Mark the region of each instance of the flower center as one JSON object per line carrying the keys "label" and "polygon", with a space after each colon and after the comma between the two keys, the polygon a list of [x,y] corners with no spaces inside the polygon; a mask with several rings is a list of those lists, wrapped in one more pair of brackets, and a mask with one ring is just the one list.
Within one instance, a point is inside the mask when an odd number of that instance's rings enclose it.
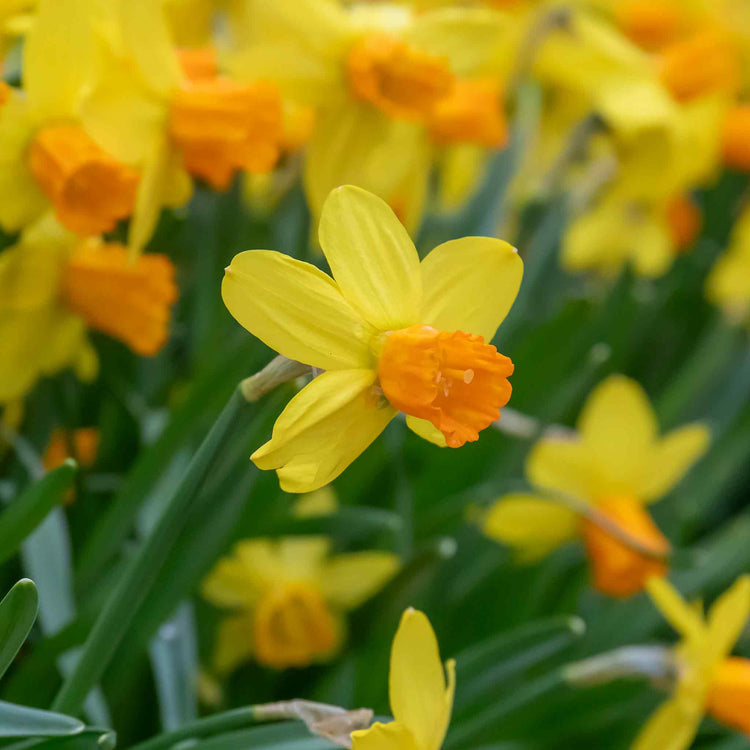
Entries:
{"label": "flower center", "polygon": [[305,666],[331,653],[338,643],[339,635],[336,621],[328,606],[318,591],[309,583],[295,582],[271,590],[263,597],[255,610],[253,641],[258,662],[270,666],[281,668],[293,666]]}
{"label": "flower center", "polygon": [[[592,568],[594,584],[599,591],[611,596],[627,597],[641,591],[647,578],[653,575],[662,576],[667,572],[665,561],[638,552],[617,539],[594,522],[586,520],[583,525],[583,538]],[[667,541],[641,504],[631,497],[615,496],[597,503],[596,509],[636,541],[658,553],[668,552],[669,546]]]}
{"label": "flower center", "polygon": [[352,93],[356,98],[374,105],[393,117],[421,121],[428,115],[438,100],[448,94],[455,80],[445,59],[415,49],[405,42],[386,35],[374,34],[366,36],[356,43],[349,53],[347,63],[347,73]]}
{"label": "flower center", "polygon": [[173,99],[170,116],[170,132],[172,139],[182,154],[186,169],[192,174],[205,180],[213,187],[220,190],[228,187],[235,170],[246,170],[253,173],[264,173],[273,169],[279,157],[282,134],[282,111],[280,94],[273,84],[262,82],[246,84],[223,78],[198,78],[189,87],[177,92]]}
{"label": "flower center", "polygon": [[662,82],[675,98],[681,101],[687,101],[705,95],[720,92],[733,92],[737,87],[740,80],[739,62],[731,41],[726,35],[709,30],[697,33],[666,48],[662,54],[660,76]]}
{"label": "flower center", "polygon": [[62,299],[67,308],[84,319],[89,326],[125,343],[136,353],[149,356],[157,353],[167,340],[171,306],[177,296],[173,265],[166,256],[156,254],[142,255],[131,261],[128,251],[120,245],[91,243],[80,246],[72,254],[63,273],[62,284]]}
{"label": "flower center", "polygon": [[138,177],[135,171],[115,159],[98,146],[81,127],[74,125],[58,125],[41,129],[32,142],[29,153],[29,166],[39,186],[52,203],[58,220],[70,230],[83,235],[94,235],[113,230],[117,222],[131,214],[134,206]]}
{"label": "flower center", "polygon": [[507,125],[504,113],[500,86],[498,81],[489,78],[457,81],[448,95],[439,100],[433,108],[428,121],[428,126],[433,139],[440,144],[448,144],[458,142],[466,142],[489,148],[502,147],[507,141]]}
{"label": "flower center", "polygon": [[750,104],[746,103],[735,106],[728,110],[725,119],[723,137],[723,153],[725,165],[740,170],[750,171]]}
{"label": "flower center", "polygon": [[710,683],[707,699],[707,710],[712,716],[726,725],[750,735],[750,712],[748,708],[750,704],[750,659],[732,657],[724,660],[717,668]]}
{"label": "flower center", "polygon": [[444,434],[448,447],[458,447],[478,439],[478,433],[500,417],[500,408],[506,405],[511,395],[511,385],[507,379],[513,372],[513,362],[486,343],[482,337],[462,332],[443,332],[429,326],[414,326],[388,333],[378,361],[378,373],[383,393],[393,407],[409,415],[428,420]]}

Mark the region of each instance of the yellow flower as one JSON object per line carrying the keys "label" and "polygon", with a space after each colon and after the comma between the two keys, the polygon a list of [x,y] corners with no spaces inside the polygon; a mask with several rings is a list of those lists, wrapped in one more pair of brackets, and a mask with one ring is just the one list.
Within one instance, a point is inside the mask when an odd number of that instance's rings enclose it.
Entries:
{"label": "yellow flower", "polygon": [[704,618],[701,609],[689,605],[681,599],[678,592],[664,580],[653,579],[648,582],[648,591],[655,604],[675,630],[681,634],[682,640],[675,651],[678,674],[673,696],[654,713],[634,743],[632,750],[683,750],[690,746],[705,713],[750,736],[750,713],[747,709],[750,692],[750,660],[730,657],[731,651],[750,617],[750,576],[745,575],[738,579],[732,587],[715,602],[708,617]]}
{"label": "yellow flower", "polygon": [[718,260],[714,266],[707,281],[706,294],[711,301],[722,308],[729,317],[742,321],[747,318],[750,307],[750,207],[746,207],[742,215],[733,229],[728,249]]}
{"label": "yellow flower", "polygon": [[600,591],[615,596],[627,596],[641,590],[648,575],[665,573],[665,563],[632,550],[590,520],[583,520],[570,508],[546,499],[543,491],[561,493],[587,503],[630,536],[657,552],[667,552],[667,543],[643,506],[657,500],[673,488],[706,449],[709,441],[709,431],[701,424],[684,426],[660,438],[656,420],[645,393],[637,383],[622,376],[610,376],[594,390],[585,404],[578,422],[578,433],[574,438],[544,437],[534,446],[527,459],[526,476],[542,493],[518,493],[502,497],[491,507],[483,521],[483,531],[492,538],[509,545],[527,559],[538,559],[572,538],[582,538],[593,569],[594,584]]}
{"label": "yellow flower", "polygon": [[19,244],[0,252],[0,404],[18,398],[29,391],[39,378],[70,367],[84,380],[93,378],[97,370],[96,356],[87,336],[87,329],[99,330],[123,342],[140,355],[154,355],[167,340],[170,307],[177,295],[172,263],[165,255],[147,255],[131,263],[123,246],[92,239],[82,241],[47,217],[24,231]]}
{"label": "yellow flower", "polygon": [[[252,657],[259,663],[274,668],[302,667],[332,658],[340,649],[345,631],[343,612],[357,607],[380,589],[397,570],[398,558],[392,553],[376,551],[332,554],[330,541],[324,537],[289,537],[276,540],[258,539],[239,542],[231,555],[220,560],[204,581],[202,589],[203,596],[217,606],[234,610],[220,623],[214,654],[214,668],[221,673],[227,673]],[[309,516],[332,510],[332,493],[327,489],[301,499],[296,508],[296,516]]]}
{"label": "yellow flower", "polygon": [[138,178],[137,173],[111,156],[82,128],[79,117],[81,103],[94,72],[93,6],[90,0],[41,0],[33,26],[28,34],[23,53],[23,92],[13,92],[0,111],[0,224],[7,231],[15,231],[35,220],[51,206],[60,222],[72,231],[82,235],[94,235],[113,230],[118,221],[128,216],[133,208]]}
{"label": "yellow flower", "polygon": [[0,62],[4,59],[13,42],[24,34],[28,29],[37,0],[1,0],[0,5]]}
{"label": "yellow flower", "polygon": [[236,171],[241,169],[263,173],[271,170],[279,157],[282,138],[282,104],[277,87],[268,82],[239,83],[218,73],[210,66],[199,75],[190,64],[195,58],[184,58],[188,64],[183,70],[180,58],[171,42],[164,14],[154,9],[152,0],[124,0],[111,8],[105,27],[108,43],[103,55],[102,73],[83,109],[82,116],[87,129],[111,152],[124,162],[136,165],[143,169],[128,244],[138,252],[149,240],[163,207],[183,205],[189,198],[191,189],[190,176],[201,178],[216,189],[226,189]]}
{"label": "yellow flower", "polygon": [[[241,78],[267,77],[277,81],[289,98],[316,108],[316,122],[307,151],[304,169],[304,184],[313,215],[318,217],[329,191],[342,184],[357,184],[386,199],[413,229],[421,215],[431,160],[430,124],[434,125],[441,139],[490,141],[493,146],[502,145],[505,134],[497,122],[497,112],[484,105],[467,118],[466,107],[454,98],[433,121],[436,105],[453,94],[457,79],[484,74],[492,56],[505,19],[488,9],[444,8],[415,15],[407,8],[390,2],[345,8],[329,0],[254,0],[249,7],[257,41],[227,62],[231,71]],[[472,95],[475,101],[481,101],[484,95]]]}
{"label": "yellow flower", "polygon": [[453,447],[478,439],[478,432],[496,420],[510,396],[511,361],[488,343],[511,307],[521,282],[523,264],[515,250],[502,240],[474,237],[455,240],[439,245],[420,263],[415,247],[391,209],[381,199],[359,188],[345,185],[331,193],[323,208],[319,230],[320,243],[332,270],[333,279],[311,265],[272,251],[247,251],[234,257],[222,284],[222,296],[230,313],[249,331],[284,356],[325,371],[293,398],[275,424],[272,439],[251,456],[260,469],[277,469],[282,488],[291,492],[308,492],[332,481],[377,437],[399,410],[408,415],[407,422],[422,437]]}
{"label": "yellow flower", "polygon": [[453,660],[446,662],[444,670],[440,657],[437,640],[427,617],[421,612],[410,608],[404,612],[392,646],[389,679],[389,696],[394,721],[387,724],[377,722],[367,729],[351,733],[353,750],[437,750],[441,747],[450,722],[455,686],[455,664]]}

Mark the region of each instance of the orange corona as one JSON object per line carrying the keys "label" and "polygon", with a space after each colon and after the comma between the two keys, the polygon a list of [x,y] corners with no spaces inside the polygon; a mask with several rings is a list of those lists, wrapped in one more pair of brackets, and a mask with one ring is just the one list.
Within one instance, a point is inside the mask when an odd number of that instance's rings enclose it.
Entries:
{"label": "orange corona", "polygon": [[750,171],[750,103],[743,103],[735,106],[728,111],[725,119],[723,133],[723,151],[724,161],[727,166],[744,171]]}
{"label": "orange corona", "polygon": [[138,177],[133,170],[115,159],[98,146],[81,127],[74,125],[61,125],[42,128],[32,142],[29,151],[29,166],[39,186],[53,204],[57,218],[70,230],[83,235],[96,235],[113,230],[117,222],[131,215],[134,206]]}
{"label": "orange corona", "polygon": [[676,39],[683,21],[683,14],[675,0],[619,0],[614,7],[614,13],[616,22],[625,35],[638,45],[645,49],[654,50],[661,48]]}
{"label": "orange corona", "polygon": [[678,251],[683,251],[691,247],[700,232],[702,225],[702,216],[700,210],[693,200],[687,195],[682,195],[674,198],[667,204],[667,219],[673,241]]}
{"label": "orange corona", "polygon": [[174,268],[167,256],[155,254],[141,255],[132,261],[126,248],[113,244],[87,244],[76,249],[72,254],[63,273],[62,290],[62,301],[69,310],[82,317],[90,328],[103,332],[125,343],[135,352],[142,355],[155,355],[167,340],[171,306],[177,297],[177,288],[174,279]]}
{"label": "orange corona", "polygon": [[192,81],[196,81],[215,78],[219,75],[218,60],[215,47],[210,46],[199,47],[183,48],[177,50],[177,54],[181,69],[187,78]]}
{"label": "orange corona", "polygon": [[427,117],[436,103],[450,92],[455,80],[445,59],[415,49],[406,42],[383,35],[371,35],[365,37],[355,44],[348,55],[347,70],[351,90],[354,96],[377,107],[393,117],[420,121]]}
{"label": "orange corona", "polygon": [[[583,538],[592,567],[594,585],[601,592],[611,596],[626,597],[641,591],[647,579],[652,576],[664,576],[668,570],[665,562],[655,557],[649,557],[625,545],[611,534],[592,521],[586,520],[583,525]],[[596,509],[634,539],[657,553],[666,553],[669,548],[667,541],[641,504],[631,497],[612,497],[596,504]]]}
{"label": "orange corona", "polygon": [[750,735],[750,659],[731,657],[723,661],[716,670],[711,681],[707,698],[707,710],[714,718],[731,727]]}
{"label": "orange corona", "polygon": [[513,373],[513,362],[484,341],[483,337],[461,332],[443,332],[429,326],[414,326],[386,334],[378,365],[380,383],[383,393],[393,407],[411,416],[428,420],[443,433],[448,447],[459,447],[468,442],[477,440],[479,432],[500,417],[500,408],[506,405],[511,395],[511,386],[507,378]]}

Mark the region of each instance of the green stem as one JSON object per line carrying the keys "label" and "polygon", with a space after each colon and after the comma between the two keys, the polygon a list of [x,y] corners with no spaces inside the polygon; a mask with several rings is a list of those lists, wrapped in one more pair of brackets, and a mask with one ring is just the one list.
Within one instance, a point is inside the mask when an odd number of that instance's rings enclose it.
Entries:
{"label": "green stem", "polygon": [[172,495],[161,517],[138,551],[127,565],[111,596],[102,610],[81,650],[79,661],[64,682],[53,704],[55,710],[70,714],[77,713],[92,687],[97,684],[169,555],[170,548],[178,537],[189,516],[188,511],[201,485],[214,461],[237,422],[242,418],[248,405],[238,390],[236,390],[192,459],[183,479]]}

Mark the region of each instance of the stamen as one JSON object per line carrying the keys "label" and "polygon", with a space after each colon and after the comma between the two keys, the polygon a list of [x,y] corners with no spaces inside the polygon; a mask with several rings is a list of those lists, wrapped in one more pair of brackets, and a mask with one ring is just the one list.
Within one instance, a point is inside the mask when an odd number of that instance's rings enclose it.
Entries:
{"label": "stamen", "polygon": [[[666,575],[667,569],[665,562],[655,557],[649,557],[627,546],[591,520],[586,520],[583,525],[583,538],[591,565],[595,588],[609,596],[628,597],[642,590],[648,577]],[[669,544],[642,505],[633,498],[626,496],[614,496],[597,503],[597,510],[617,525],[630,536],[656,553],[668,552]]]}
{"label": "stamen", "polygon": [[383,393],[392,406],[409,415],[428,420],[445,435],[447,446],[456,447],[478,439],[478,433],[500,417],[500,409],[510,399],[511,387],[507,379],[513,373],[513,363],[480,337],[462,332],[443,332],[428,326],[416,326],[388,333],[377,366]]}
{"label": "stamen", "polygon": [[136,353],[148,356],[156,354],[167,340],[171,306],[177,297],[173,263],[164,255],[154,254],[142,255],[132,262],[125,247],[113,244],[86,244],[76,249],[72,254],[63,273],[62,286],[62,301],[68,309],[84,318],[89,327],[107,334],[125,343]]}
{"label": "stamen", "polygon": [[716,670],[711,681],[707,698],[707,711],[715,718],[728,726],[750,735],[750,663],[750,659],[731,657],[723,661]]}
{"label": "stamen", "polygon": [[386,35],[373,34],[365,37],[355,44],[348,56],[347,73],[352,93],[356,98],[374,105],[393,117],[419,121],[425,118],[439,99],[448,94],[454,82],[453,76],[446,60],[415,49],[405,42]]}
{"label": "stamen", "polygon": [[182,153],[186,169],[192,174],[205,180],[213,187],[220,190],[227,188],[235,171],[241,169],[254,173],[268,172],[274,167],[279,157],[282,138],[282,109],[279,91],[273,84],[262,82],[244,84],[221,78],[197,80],[192,86],[175,94],[170,115],[170,130],[172,138]]}
{"label": "stamen", "polygon": [[501,88],[498,80],[488,78],[457,81],[448,95],[437,101],[430,114],[428,124],[432,138],[437,144],[447,144],[459,142],[470,143],[489,148],[500,148],[506,144],[508,135]]}
{"label": "stamen", "polygon": [[115,159],[98,146],[81,127],[74,125],[61,125],[42,128],[32,142],[29,153],[29,166],[39,186],[52,203],[58,220],[70,230],[83,235],[96,235],[113,230],[117,222],[131,214],[134,206],[138,177],[135,171]]}

